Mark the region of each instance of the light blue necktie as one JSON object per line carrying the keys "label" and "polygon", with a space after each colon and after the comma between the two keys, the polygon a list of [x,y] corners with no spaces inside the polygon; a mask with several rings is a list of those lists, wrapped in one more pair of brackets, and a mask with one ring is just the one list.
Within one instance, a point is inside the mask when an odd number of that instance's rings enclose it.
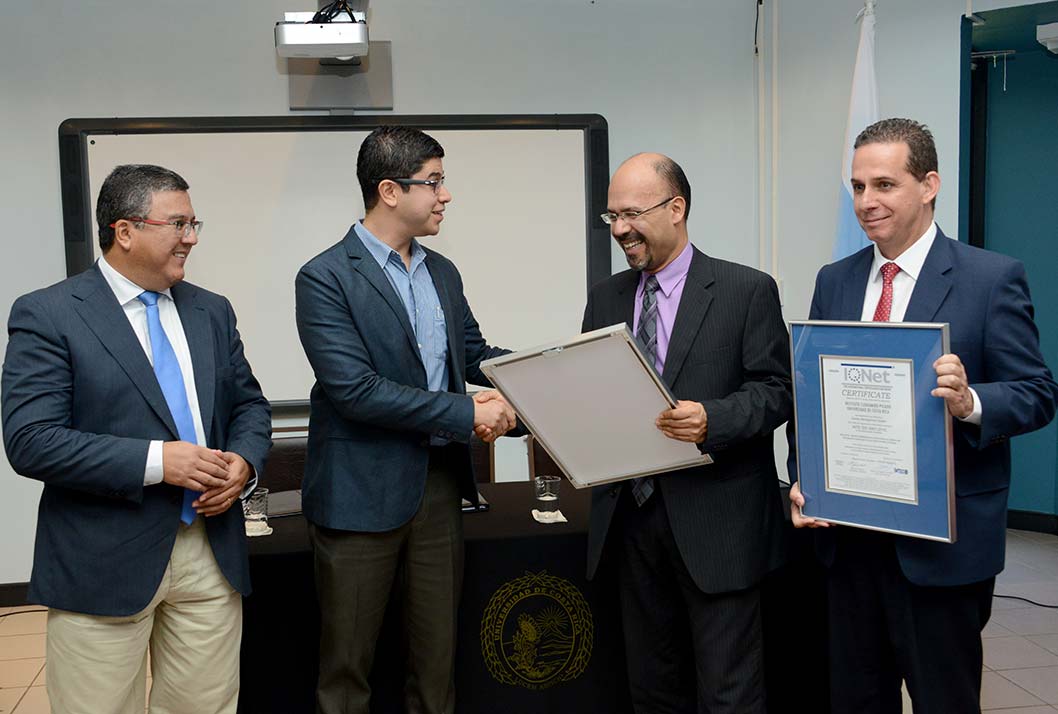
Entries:
{"label": "light blue necktie", "polygon": [[[148,330],[153,359],[153,368],[174,421],[181,440],[196,444],[197,440],[192,413],[189,404],[182,374],[175,352],[160,322],[158,306],[159,293],[146,291],[137,297],[146,307]],[[185,488],[180,521],[190,525],[197,516],[192,504],[199,493]]]}

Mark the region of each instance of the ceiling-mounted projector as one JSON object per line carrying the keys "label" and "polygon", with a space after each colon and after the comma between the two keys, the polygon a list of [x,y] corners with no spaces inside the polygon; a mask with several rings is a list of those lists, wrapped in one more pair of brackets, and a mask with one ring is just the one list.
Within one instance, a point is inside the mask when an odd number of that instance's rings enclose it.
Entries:
{"label": "ceiling-mounted projector", "polygon": [[1058,23],[1052,23],[1044,25],[1037,25],[1037,40],[1049,51],[1053,53],[1058,53]]}
{"label": "ceiling-mounted projector", "polygon": [[285,12],[284,20],[275,24],[275,46],[279,56],[287,58],[334,58],[346,60],[367,55],[369,48],[368,27],[366,23],[366,0],[350,4],[349,0],[337,0],[314,12]]}

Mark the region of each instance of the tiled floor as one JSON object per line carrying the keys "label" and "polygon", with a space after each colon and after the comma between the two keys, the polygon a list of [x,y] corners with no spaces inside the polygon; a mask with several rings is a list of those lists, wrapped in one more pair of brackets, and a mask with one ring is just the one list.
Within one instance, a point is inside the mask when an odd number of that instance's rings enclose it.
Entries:
{"label": "tiled floor", "polygon": [[[1055,714],[1058,710],[1058,609],[1046,609],[1021,601],[996,597],[992,618],[984,633],[984,661],[982,709],[1007,714]],[[47,714],[49,710],[45,686],[45,644],[46,616],[42,610],[31,614],[17,615],[0,619],[0,714]],[[1007,567],[997,580],[996,593],[1021,596],[1041,603],[1058,604],[1058,536],[1010,530],[1007,539]],[[28,608],[0,608],[1,614]],[[905,712],[911,712],[911,707],[905,700]]]}

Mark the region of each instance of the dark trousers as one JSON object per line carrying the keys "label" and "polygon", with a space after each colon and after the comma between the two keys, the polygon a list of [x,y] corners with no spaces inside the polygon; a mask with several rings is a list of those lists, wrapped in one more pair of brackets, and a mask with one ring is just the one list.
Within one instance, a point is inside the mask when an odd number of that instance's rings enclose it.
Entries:
{"label": "dark trousers", "polygon": [[833,714],[901,714],[901,680],[905,680],[916,714],[967,714],[979,711],[983,656],[981,632],[989,620],[995,579],[955,587],[925,587],[912,584],[901,572],[892,535],[844,527],[836,534],[837,552],[834,565],[828,571],[831,702]]}
{"label": "dark trousers", "polygon": [[462,583],[463,553],[462,519],[456,475],[432,452],[423,501],[413,520],[396,530],[378,533],[348,532],[310,525],[314,556],[315,578],[321,613],[320,671],[317,692],[317,714],[369,714],[371,692],[369,681],[376,644],[392,591],[400,595],[408,656],[405,703],[408,714],[452,714],[454,710],[454,655],[458,606]]}
{"label": "dark trousers", "polygon": [[[693,582],[678,551],[659,488],[643,506],[637,507],[625,486],[615,517],[612,546],[618,559],[620,596],[629,682],[636,714],[750,714],[766,712],[759,588],[716,594],[703,593]],[[709,548],[710,543],[701,543],[698,547]]]}

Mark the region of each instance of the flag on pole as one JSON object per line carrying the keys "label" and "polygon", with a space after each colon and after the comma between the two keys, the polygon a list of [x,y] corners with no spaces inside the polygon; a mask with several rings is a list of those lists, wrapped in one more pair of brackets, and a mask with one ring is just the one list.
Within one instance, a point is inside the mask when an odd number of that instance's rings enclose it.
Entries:
{"label": "flag on pole", "polygon": [[845,134],[842,170],[842,184],[840,194],[836,237],[833,250],[833,259],[838,260],[854,253],[870,244],[854,213],[851,183],[851,169],[854,141],[858,134],[868,126],[879,120],[878,97],[874,58],[875,34],[875,0],[865,0],[864,8],[860,13],[860,32]]}

